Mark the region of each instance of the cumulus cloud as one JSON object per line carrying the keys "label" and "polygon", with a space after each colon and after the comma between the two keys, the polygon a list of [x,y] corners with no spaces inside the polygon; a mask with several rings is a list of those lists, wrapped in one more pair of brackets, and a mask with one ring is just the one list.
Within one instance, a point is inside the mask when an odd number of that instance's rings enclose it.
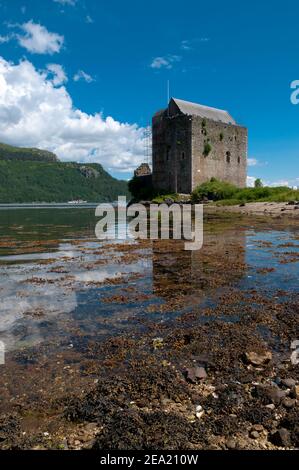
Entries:
{"label": "cumulus cloud", "polygon": [[73,80],[76,82],[81,81],[81,80],[86,82],[88,83],[90,83],[96,80],[93,77],[82,70],[80,70],[74,75]]}
{"label": "cumulus cloud", "polygon": [[177,55],[169,55],[162,57],[162,56],[154,58],[149,66],[154,69],[160,69],[164,68],[169,69],[173,68],[173,65],[181,60],[181,57]]}
{"label": "cumulus cloud", "polygon": [[140,128],[135,124],[121,123],[110,117],[104,117],[100,112],[92,115],[74,107],[70,96],[64,85],[55,86],[52,79],[44,72],[37,70],[32,63],[27,60],[22,61],[18,64],[11,63],[0,57],[0,142],[23,146],[32,146],[53,151],[63,160],[68,161],[95,162],[101,163],[108,171],[117,171],[130,172],[140,164],[144,157],[144,129]]}
{"label": "cumulus cloud", "polygon": [[67,82],[69,80],[68,79],[65,72],[63,67],[59,64],[52,63],[47,65],[47,69],[49,73],[52,78],[52,82],[55,86],[59,86]]}
{"label": "cumulus cloud", "polygon": [[23,33],[16,35],[19,45],[23,47],[28,51],[32,53],[43,54],[52,54],[60,52],[64,42],[64,38],[63,36],[53,32],[49,32],[47,28],[37,23],[34,23],[32,20],[19,26]]}

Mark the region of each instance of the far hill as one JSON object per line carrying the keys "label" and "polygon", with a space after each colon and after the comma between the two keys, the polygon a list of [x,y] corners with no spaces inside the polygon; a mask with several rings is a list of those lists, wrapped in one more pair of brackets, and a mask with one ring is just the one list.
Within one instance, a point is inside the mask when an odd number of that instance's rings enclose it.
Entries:
{"label": "far hill", "polygon": [[58,160],[57,156],[53,153],[48,151],[34,148],[22,148],[0,143],[0,160],[9,160],[34,161],[53,162],[57,162]]}
{"label": "far hill", "polygon": [[0,203],[61,202],[67,202],[73,200],[84,200],[88,202],[106,202],[116,200],[119,195],[130,197],[127,182],[115,179],[105,171],[100,164],[85,164],[60,162],[55,154],[43,150],[12,147],[0,143]]}

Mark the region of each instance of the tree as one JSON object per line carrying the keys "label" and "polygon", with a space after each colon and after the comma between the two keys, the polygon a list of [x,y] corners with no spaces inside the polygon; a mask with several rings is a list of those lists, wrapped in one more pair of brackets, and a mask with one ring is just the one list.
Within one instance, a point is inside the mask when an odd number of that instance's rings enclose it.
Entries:
{"label": "tree", "polygon": [[254,184],[255,188],[262,188],[263,186],[262,180],[259,178],[257,179],[256,179]]}

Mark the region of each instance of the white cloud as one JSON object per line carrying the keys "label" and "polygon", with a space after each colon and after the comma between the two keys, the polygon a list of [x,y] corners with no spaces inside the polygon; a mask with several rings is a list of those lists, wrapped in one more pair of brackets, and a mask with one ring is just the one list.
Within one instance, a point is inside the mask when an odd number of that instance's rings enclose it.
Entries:
{"label": "white cloud", "polygon": [[90,24],[94,23],[94,22],[93,18],[89,15],[87,15],[85,20],[86,22],[86,23]]}
{"label": "white cloud", "polygon": [[186,50],[187,51],[192,49],[191,45],[191,41],[187,40],[183,40],[181,43],[181,48],[182,50]]}
{"label": "white cloud", "polygon": [[34,23],[32,20],[19,26],[24,34],[17,34],[16,36],[20,45],[28,51],[32,53],[45,54],[52,54],[60,52],[64,42],[64,37],[56,33],[50,32],[43,26],[37,23]]}
{"label": "white cloud", "polygon": [[8,36],[1,36],[0,34],[0,44],[2,44],[8,42],[9,42],[10,38],[10,36],[6,35]]}
{"label": "white cloud", "polygon": [[198,43],[205,43],[210,41],[210,38],[206,37],[201,37],[199,38],[195,38],[181,41],[181,45],[180,46],[181,50],[186,51],[192,50]]}
{"label": "white cloud", "polygon": [[38,71],[31,62],[25,60],[16,65],[0,57],[0,142],[23,146],[32,146],[53,151],[64,161],[98,162],[110,171],[119,171],[130,172],[144,160],[144,129],[140,128],[135,124],[121,123],[110,117],[105,118],[99,113],[92,115],[74,107],[70,96],[64,86],[55,86],[52,80],[48,78],[45,72]]}
{"label": "white cloud", "polygon": [[77,0],[53,0],[54,2],[59,3],[63,5],[67,5],[74,6],[76,4]]}
{"label": "white cloud", "polygon": [[47,67],[48,73],[49,71],[52,78],[52,82],[55,86],[59,86],[67,82],[69,80],[68,79],[65,72],[63,67],[59,64],[53,64],[48,64]]}
{"label": "white cloud", "polygon": [[248,158],[248,166],[257,166],[258,164],[258,160],[254,158]]}
{"label": "white cloud", "polygon": [[252,176],[247,176],[247,187],[254,187],[255,183],[255,182],[257,178]]}
{"label": "white cloud", "polygon": [[293,185],[287,180],[283,179],[281,180],[280,180],[272,182],[268,182],[267,185],[272,187],[276,187],[283,186],[291,187]]}
{"label": "white cloud", "polygon": [[76,83],[77,82],[81,80],[82,80],[88,83],[95,81],[95,79],[93,77],[82,70],[80,70],[74,75],[73,79]]}
{"label": "white cloud", "polygon": [[174,63],[179,62],[181,59],[181,57],[177,55],[169,55],[162,57],[157,57],[153,59],[150,65],[150,67],[155,69],[159,69],[163,68],[170,69],[173,67]]}
{"label": "white cloud", "polygon": [[260,162],[258,159],[254,158],[248,158],[248,166],[256,166],[260,167],[263,166],[267,166],[268,164],[268,162]]}

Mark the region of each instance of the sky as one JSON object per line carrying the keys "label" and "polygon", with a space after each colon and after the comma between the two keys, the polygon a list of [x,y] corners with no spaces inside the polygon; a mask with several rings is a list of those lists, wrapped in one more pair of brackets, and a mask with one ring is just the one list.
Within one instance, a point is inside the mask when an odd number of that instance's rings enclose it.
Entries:
{"label": "sky", "polygon": [[128,179],[137,165],[146,159],[146,142],[143,131],[150,125],[152,114],[167,105],[167,81],[170,80],[170,96],[228,110],[239,124],[249,127],[249,185],[259,176],[266,184],[299,186],[299,3],[295,1],[265,1],[171,0],[144,2],[140,1],[98,0],[0,0],[0,142],[23,146],[34,146],[54,151],[62,161],[100,162],[108,172],[119,178]]}

